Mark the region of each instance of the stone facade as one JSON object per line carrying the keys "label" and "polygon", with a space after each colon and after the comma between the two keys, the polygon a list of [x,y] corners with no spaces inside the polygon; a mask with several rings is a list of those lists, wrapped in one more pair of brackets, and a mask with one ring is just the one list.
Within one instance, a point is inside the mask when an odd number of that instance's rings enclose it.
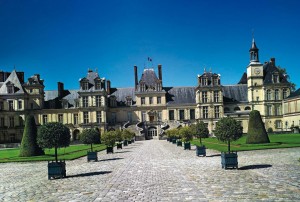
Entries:
{"label": "stone facade", "polygon": [[275,64],[275,58],[271,58],[270,62],[260,63],[258,49],[253,39],[250,51],[250,63],[238,84],[232,85],[222,85],[220,75],[212,72],[205,72],[198,76],[198,85],[190,87],[167,87],[163,85],[162,70],[162,65],[158,65],[157,74],[150,62],[144,70],[139,80],[138,67],[134,65],[134,86],[130,88],[113,88],[110,81],[100,77],[98,73],[88,69],[87,75],[79,81],[80,89],[76,90],[65,90],[63,83],[58,82],[58,89],[53,91],[45,91],[43,81],[38,74],[31,76],[28,81],[24,81],[24,72],[0,72],[0,143],[21,142],[25,114],[30,113],[34,115],[38,126],[48,122],[61,122],[69,126],[73,141],[78,140],[78,134],[85,128],[96,128],[100,131],[128,128],[136,133],[136,138],[142,140],[162,137],[165,130],[191,124],[199,120],[203,120],[207,124],[211,135],[220,117],[231,116],[241,122],[245,133],[248,129],[248,117],[251,110],[259,110],[265,123],[266,129],[270,128],[274,131],[288,131],[293,126],[300,126],[300,102],[299,89],[290,95],[290,84],[287,80],[287,76],[281,73]]}

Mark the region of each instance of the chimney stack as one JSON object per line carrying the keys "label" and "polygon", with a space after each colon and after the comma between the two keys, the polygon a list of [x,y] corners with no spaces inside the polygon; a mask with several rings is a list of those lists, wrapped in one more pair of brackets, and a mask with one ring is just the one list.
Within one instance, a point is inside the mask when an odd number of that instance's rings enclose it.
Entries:
{"label": "chimney stack", "polygon": [[270,61],[270,62],[274,67],[275,65],[275,58],[271,58]]}
{"label": "chimney stack", "polygon": [[61,99],[63,97],[64,91],[64,84],[62,82],[58,82],[58,97]]}
{"label": "chimney stack", "polygon": [[160,63],[158,66],[158,70],[159,80],[163,81],[162,80],[162,66]]}
{"label": "chimney stack", "polygon": [[110,80],[107,80],[107,90],[106,90],[108,95],[112,94],[111,93],[111,84]]}
{"label": "chimney stack", "polygon": [[135,90],[137,90],[138,83],[138,79],[137,66],[134,66],[134,70],[135,82]]}

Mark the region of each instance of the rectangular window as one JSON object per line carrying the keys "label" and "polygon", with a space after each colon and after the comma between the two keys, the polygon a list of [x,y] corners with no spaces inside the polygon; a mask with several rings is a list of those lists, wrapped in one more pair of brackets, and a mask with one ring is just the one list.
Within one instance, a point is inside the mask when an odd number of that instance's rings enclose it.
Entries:
{"label": "rectangular window", "polygon": [[88,124],[89,122],[89,116],[88,112],[83,112],[84,124]]}
{"label": "rectangular window", "polygon": [[169,120],[174,120],[174,110],[169,110]]}
{"label": "rectangular window", "polygon": [[184,110],[179,110],[179,116],[180,120],[184,120]]}
{"label": "rectangular window", "polygon": [[24,126],[24,122],[22,117],[20,115],[19,117],[19,126]]}
{"label": "rectangular window", "polygon": [[287,96],[287,89],[283,89],[283,98],[284,100]]}
{"label": "rectangular window", "polygon": [[214,87],[216,85],[218,85],[218,78],[213,78],[213,83]]}
{"label": "rectangular window", "polygon": [[208,106],[204,106],[203,109],[203,118],[206,119],[208,118]]}
{"label": "rectangular window", "polygon": [[78,125],[78,114],[74,114],[73,117],[74,115],[74,125]]}
{"label": "rectangular window", "polygon": [[116,122],[116,113],[112,113],[112,120],[111,120],[114,125]]}
{"label": "rectangular window", "polygon": [[48,115],[43,115],[43,124],[46,124],[48,121]]}
{"label": "rectangular window", "polygon": [[161,97],[157,97],[157,104],[161,104]]}
{"label": "rectangular window", "polygon": [[99,107],[101,106],[101,96],[96,96],[96,106]]}
{"label": "rectangular window", "polygon": [[207,103],[207,93],[208,92],[204,91],[202,93],[202,103]]}
{"label": "rectangular window", "polygon": [[84,90],[88,90],[89,88],[88,82],[84,82],[82,88]]}
{"label": "rectangular window", "polygon": [[219,91],[214,91],[214,102],[219,102]]}
{"label": "rectangular window", "polygon": [[215,106],[214,109],[215,114],[215,118],[219,118],[220,117],[219,112],[219,106]]}
{"label": "rectangular window", "polygon": [[75,108],[78,108],[79,106],[79,101],[75,101]]}
{"label": "rectangular window", "polygon": [[256,97],[256,101],[259,101],[259,97]]}
{"label": "rectangular window", "polygon": [[142,111],[142,122],[146,121],[147,119],[147,113],[144,111]]}
{"label": "rectangular window", "polygon": [[282,128],[281,121],[280,120],[276,120],[275,123],[275,127],[278,129]]}
{"label": "rectangular window", "polygon": [[13,101],[11,99],[9,102],[8,100],[9,107],[9,111],[13,111],[14,109],[13,105]]}
{"label": "rectangular window", "polygon": [[89,97],[85,96],[83,98],[82,96],[83,106],[84,107],[88,107],[88,98]]}
{"label": "rectangular window", "polygon": [[132,112],[127,112],[127,118],[130,123],[132,122]]}
{"label": "rectangular window", "polygon": [[58,122],[63,123],[63,114],[58,114]]}
{"label": "rectangular window", "polygon": [[5,125],[5,119],[6,118],[2,117],[0,119],[0,127],[4,127]]}
{"label": "rectangular window", "polygon": [[279,100],[279,90],[277,88],[275,91],[275,100]]}
{"label": "rectangular window", "polygon": [[145,103],[145,97],[141,97],[141,105],[144,105]]}
{"label": "rectangular window", "polygon": [[9,117],[9,125],[10,127],[14,127],[14,117]]}
{"label": "rectangular window", "polygon": [[22,107],[22,100],[18,100],[18,109],[20,109],[21,111]]}
{"label": "rectangular window", "polygon": [[7,93],[10,94],[14,93],[13,88],[13,86],[7,86]]}
{"label": "rectangular window", "polygon": [[97,81],[99,82],[96,82],[96,87],[95,85],[96,90],[101,90],[101,82]]}
{"label": "rectangular window", "polygon": [[149,104],[153,104],[153,98],[151,97],[149,97]]}
{"label": "rectangular window", "polygon": [[269,105],[267,107],[267,114],[268,116],[272,115],[272,107],[273,106]]}
{"label": "rectangular window", "polygon": [[190,109],[190,119],[193,120],[195,119],[195,109]]}
{"label": "rectangular window", "polygon": [[0,110],[4,110],[4,102],[2,101],[0,101]]}
{"label": "rectangular window", "polygon": [[162,112],[160,111],[159,110],[157,116],[158,114],[157,118],[157,121],[162,121]]}
{"label": "rectangular window", "polygon": [[102,112],[101,111],[97,111],[96,114],[97,123],[99,123],[99,125],[102,121],[102,113],[101,115]]}
{"label": "rectangular window", "polygon": [[280,105],[276,105],[275,108],[275,114],[276,116],[281,115],[281,106]]}

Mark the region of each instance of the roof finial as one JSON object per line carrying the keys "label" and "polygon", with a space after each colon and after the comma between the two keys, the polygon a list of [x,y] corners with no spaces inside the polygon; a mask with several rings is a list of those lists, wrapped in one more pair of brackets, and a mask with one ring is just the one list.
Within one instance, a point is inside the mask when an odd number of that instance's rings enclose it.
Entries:
{"label": "roof finial", "polygon": [[206,67],[204,67],[204,73],[206,73]]}
{"label": "roof finial", "polygon": [[212,73],[212,69],[211,66],[209,72]]}
{"label": "roof finial", "polygon": [[252,29],[252,38],[254,41],[254,29]]}

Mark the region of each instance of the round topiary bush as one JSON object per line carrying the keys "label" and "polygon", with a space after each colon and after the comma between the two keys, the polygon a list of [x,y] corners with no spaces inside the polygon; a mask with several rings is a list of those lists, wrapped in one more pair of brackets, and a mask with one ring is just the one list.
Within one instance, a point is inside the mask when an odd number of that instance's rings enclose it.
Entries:
{"label": "round topiary bush", "polygon": [[116,140],[116,131],[107,131],[103,133],[101,137],[102,142],[108,147],[114,147]]}
{"label": "round topiary bush", "polygon": [[55,148],[55,161],[58,162],[57,159],[57,148],[69,146],[70,142],[71,135],[70,134],[70,130],[66,126],[61,123],[57,122],[51,122],[50,123],[46,123],[46,124],[41,126],[38,130],[37,142],[40,147],[43,148]]}
{"label": "round topiary bush", "polygon": [[179,133],[183,142],[190,142],[193,138],[192,132],[190,128],[191,127],[182,127],[181,129],[180,127]]}
{"label": "round topiary bush", "polygon": [[22,140],[20,148],[20,152],[19,156],[22,157],[36,156],[40,155],[44,155],[44,151],[38,146],[37,141],[37,129],[34,117],[33,115],[27,115],[25,119],[25,125]]}
{"label": "round topiary bush", "polygon": [[191,130],[193,135],[194,136],[200,139],[200,145],[202,145],[202,141],[201,138],[208,138],[209,134],[209,131],[206,125],[203,121],[199,121],[201,122],[198,122],[194,125],[191,126]]}
{"label": "round topiary bush", "polygon": [[255,110],[254,110],[250,112],[247,137],[246,142],[248,144],[271,143],[270,142],[270,141],[267,133],[259,111]]}
{"label": "round topiary bush", "polygon": [[79,137],[81,142],[85,144],[90,144],[91,148],[92,153],[93,151],[92,143],[93,144],[95,144],[100,142],[99,140],[100,138],[99,133],[94,129],[86,129],[84,130],[83,130]]}

